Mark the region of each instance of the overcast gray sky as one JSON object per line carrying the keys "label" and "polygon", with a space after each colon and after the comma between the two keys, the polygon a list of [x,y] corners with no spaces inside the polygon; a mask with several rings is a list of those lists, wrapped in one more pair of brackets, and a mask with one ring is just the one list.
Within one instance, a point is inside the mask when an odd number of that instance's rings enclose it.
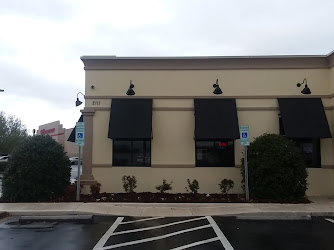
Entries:
{"label": "overcast gray sky", "polygon": [[255,55],[325,55],[334,50],[334,28],[333,21],[334,0],[271,0],[234,1],[220,0],[58,0],[0,0],[0,89],[6,90],[0,94],[0,110],[20,118],[30,131],[40,125],[58,120],[67,128],[73,127],[80,115],[81,107],[75,108],[76,95],[79,91],[84,92],[84,71],[80,56],[85,55],[150,56],[232,56]]}

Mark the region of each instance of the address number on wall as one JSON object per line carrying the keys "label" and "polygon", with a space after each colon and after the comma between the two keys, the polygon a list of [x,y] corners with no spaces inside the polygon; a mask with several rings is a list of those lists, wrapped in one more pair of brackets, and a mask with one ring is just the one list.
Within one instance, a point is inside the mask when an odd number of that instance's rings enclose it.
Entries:
{"label": "address number on wall", "polygon": [[92,101],[92,105],[100,105],[100,101]]}

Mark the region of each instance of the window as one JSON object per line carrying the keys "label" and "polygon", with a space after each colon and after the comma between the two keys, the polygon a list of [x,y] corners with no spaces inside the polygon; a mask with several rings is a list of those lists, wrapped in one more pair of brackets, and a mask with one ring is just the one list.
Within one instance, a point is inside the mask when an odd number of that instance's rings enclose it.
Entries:
{"label": "window", "polygon": [[[320,139],[318,138],[314,139],[310,138],[288,138],[292,140],[296,143],[296,144],[301,150],[303,154],[303,156],[305,160],[306,166],[310,168],[320,168],[321,166],[321,156],[320,143]],[[279,130],[281,135],[285,135],[284,129],[281,116],[280,118],[279,116]]]}
{"label": "window", "polygon": [[291,138],[296,142],[297,145],[301,150],[303,154],[307,167],[313,167],[311,168],[321,167],[321,162],[320,143],[320,139],[315,139],[307,138],[309,139],[303,138],[304,139],[297,138],[299,139],[295,139]]}
{"label": "window", "polygon": [[151,140],[123,140],[113,139],[113,166],[151,166]]}
{"label": "window", "polygon": [[235,164],[234,159],[234,140],[228,139],[223,140],[196,140],[196,166],[201,167],[206,166],[210,167],[211,166],[217,166],[234,167]]}

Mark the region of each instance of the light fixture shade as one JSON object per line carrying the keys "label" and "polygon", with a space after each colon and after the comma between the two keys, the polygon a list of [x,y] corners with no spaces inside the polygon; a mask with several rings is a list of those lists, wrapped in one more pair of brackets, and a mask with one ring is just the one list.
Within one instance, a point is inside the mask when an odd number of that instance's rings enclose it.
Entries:
{"label": "light fixture shade", "polygon": [[135,93],[133,89],[131,88],[129,88],[126,93],[126,95],[135,95]]}
{"label": "light fixture shade", "polygon": [[219,86],[218,87],[217,86],[213,92],[215,94],[222,94],[223,93]]}
{"label": "light fixture shade", "polygon": [[219,86],[218,81],[218,79],[216,79],[216,82],[217,83],[213,84],[214,89],[215,88],[213,92],[215,94],[222,94],[223,93]]}
{"label": "light fixture shade", "polygon": [[81,105],[83,103],[78,99],[80,98],[77,98],[76,103],[76,107]]}
{"label": "light fixture shade", "polygon": [[135,93],[133,89],[134,88],[134,84],[132,84],[132,80],[130,80],[130,84],[129,88],[126,93],[126,95],[135,95]]}
{"label": "light fixture shade", "polygon": [[307,83],[304,88],[301,92],[303,94],[311,94],[311,92],[308,86],[307,87]]}
{"label": "light fixture shade", "polygon": [[303,94],[311,94],[311,92],[307,84],[307,80],[305,77],[302,83],[297,83],[297,87],[301,87],[304,83],[305,85],[305,86],[303,90],[300,92]]}

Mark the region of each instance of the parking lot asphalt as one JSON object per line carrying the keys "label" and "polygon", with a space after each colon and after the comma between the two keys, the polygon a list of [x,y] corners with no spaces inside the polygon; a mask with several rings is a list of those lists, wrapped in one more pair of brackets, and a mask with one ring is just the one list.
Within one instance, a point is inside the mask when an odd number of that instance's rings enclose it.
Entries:
{"label": "parking lot asphalt", "polygon": [[240,219],[236,217],[203,216],[195,217],[134,217],[96,216],[93,223],[53,222],[45,222],[44,224],[39,221],[21,225],[17,224],[19,217],[7,219],[0,224],[0,249],[6,250],[47,249],[78,249],[82,250],[125,249],[139,250],[156,249],[162,250],[169,249],[195,249],[256,250],[262,249],[277,250],[332,250],[334,245],[334,217],[315,217],[296,220],[290,217],[285,220],[268,220]]}
{"label": "parking lot asphalt", "polygon": [[24,223],[22,224],[18,223],[19,217],[15,217],[13,218],[7,218],[6,220],[2,220],[0,224],[0,250],[47,250],[91,250],[103,235],[113,223],[116,219],[113,217],[102,218],[92,223],[82,223],[64,222],[60,223],[54,222],[40,222]]}

